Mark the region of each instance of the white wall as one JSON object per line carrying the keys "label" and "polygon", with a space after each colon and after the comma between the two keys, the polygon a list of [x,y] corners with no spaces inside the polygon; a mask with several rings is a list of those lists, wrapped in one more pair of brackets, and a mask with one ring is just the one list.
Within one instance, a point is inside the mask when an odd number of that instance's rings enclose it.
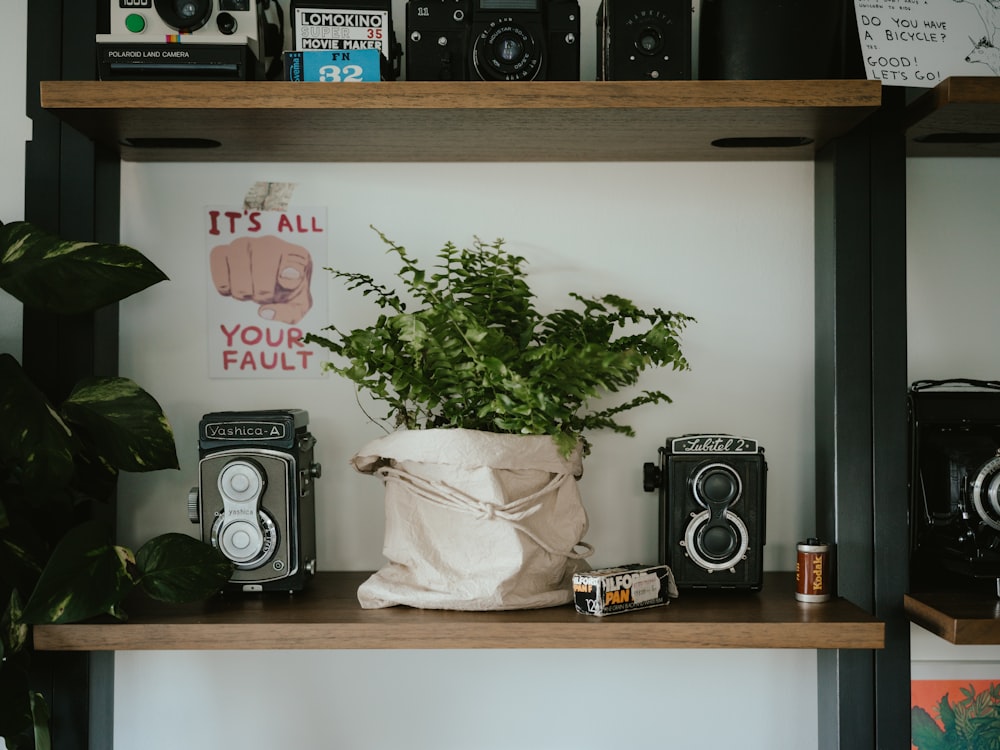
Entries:
{"label": "white wall", "polygon": [[[908,380],[953,378],[996,379],[1000,373],[1000,362],[995,333],[1000,316],[1000,298],[996,293],[995,281],[1000,275],[1000,251],[998,247],[994,184],[1000,176],[1000,161],[993,159],[910,159],[908,165],[907,220]],[[954,646],[916,626],[911,626],[912,679],[1000,679],[1000,647]]]}
{"label": "white wall", "polygon": [[[27,3],[8,3],[4,10],[3,29],[0,33],[0,70],[4,71],[3,95],[8,104],[0,113],[0,222],[5,223],[24,219],[24,162],[25,142],[30,139],[30,122],[24,114],[25,91]],[[4,292],[0,292],[0,352],[8,352],[19,358],[21,350],[21,304]]]}
{"label": "white wall", "polygon": [[[642,386],[663,388],[676,403],[635,413],[636,439],[598,434],[580,486],[590,516],[595,565],[656,559],[656,497],[641,490],[641,468],[668,436],[696,431],[724,431],[756,437],[766,447],[769,466],[767,569],[792,569],[795,541],[813,531],[813,255],[812,164],[691,164],[123,165],[123,239],[152,255],[172,280],[122,304],[121,371],[145,385],[161,400],[177,433],[182,471],[126,478],[121,495],[119,523],[124,541],[134,543],[165,530],[190,531],[183,500],[196,475],[196,421],[206,411],[292,404],[309,408],[323,471],[318,512],[320,569],[369,569],[382,565],[382,485],[346,468],[351,452],[381,433],[358,411],[351,386],[333,379],[302,382],[210,380],[206,375],[203,207],[240,199],[255,180],[296,181],[295,204],[329,208],[329,264],[388,277],[392,269],[370,222],[421,256],[433,254],[444,241],[504,236],[513,251],[526,255],[542,305],[561,304],[567,291],[622,293],[643,305],[679,309],[700,319],[684,337],[691,373],[651,373]],[[116,733],[121,748],[190,746],[190,737],[209,736],[218,717],[216,699],[245,685],[248,658],[284,684],[302,683],[322,695],[327,710],[306,713],[300,691],[247,694],[246,747],[268,747],[272,731],[291,733],[310,746],[349,730],[343,721],[360,715],[376,734],[351,734],[344,747],[384,748],[388,731],[367,700],[374,684],[385,705],[399,707],[416,700],[419,709],[406,714],[412,747],[470,747],[459,735],[480,732],[486,715],[481,693],[506,695],[524,707],[526,726],[498,727],[489,747],[521,747],[534,729],[541,747],[603,747],[609,736],[568,733],[582,697],[614,698],[630,691],[648,696],[650,710],[665,703],[679,706],[678,715],[697,715],[706,693],[690,689],[693,678],[749,701],[779,699],[783,721],[753,709],[745,722],[710,722],[718,743],[764,748],[816,745],[815,654],[795,651],[598,654],[545,652],[400,654],[396,653],[282,655],[210,654],[118,654]],[[131,678],[166,663],[195,670],[199,680],[162,686],[190,705],[185,720],[149,731],[147,717],[161,702],[147,704],[144,680]],[[331,315],[358,317],[368,306],[331,283]],[[705,725],[673,728],[689,745],[704,739]],[[531,709],[543,696],[524,687],[539,682],[552,692],[544,711]],[[658,747],[663,738],[636,730],[636,747]],[[590,676],[616,674],[603,689]],[[447,697],[421,686],[436,680]],[[459,734],[441,738],[442,721]]]}

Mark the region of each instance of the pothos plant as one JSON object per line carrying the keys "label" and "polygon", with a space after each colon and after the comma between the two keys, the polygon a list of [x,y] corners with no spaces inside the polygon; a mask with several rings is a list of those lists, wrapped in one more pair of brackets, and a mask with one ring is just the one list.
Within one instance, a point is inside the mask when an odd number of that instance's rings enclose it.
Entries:
{"label": "pothos plant", "polygon": [[[114,543],[110,526],[98,521],[113,494],[119,470],[139,472],[178,467],[172,430],[157,401],[133,381],[120,377],[90,377],[80,380],[62,403],[52,403],[10,353],[0,353],[0,732],[10,750],[49,746],[46,707],[42,696],[29,690],[31,667],[30,625],[41,623],[68,623],[105,613],[124,619],[123,601],[135,590],[168,602],[195,600],[211,595],[231,574],[231,564],[211,547],[183,534],[167,533],[147,541],[136,552]],[[123,245],[68,242],[22,221],[0,226],[0,287],[26,305],[59,315],[77,315],[114,303],[165,279],[163,272],[135,249]]]}
{"label": "pothos plant", "polygon": [[396,274],[405,289],[405,297],[366,274],[327,268],[349,288],[371,299],[382,312],[366,327],[348,331],[332,325],[306,338],[337,355],[326,367],[347,378],[387,406],[386,422],[411,429],[452,427],[511,434],[551,435],[566,456],[581,442],[588,453],[586,431],[603,428],[633,436],[633,429],[616,421],[619,414],[642,405],[671,400],[661,391],[644,391],[624,403],[602,409],[589,409],[590,400],[635,385],[645,368],[669,366],[678,371],[690,368],[680,349],[680,334],[692,318],[682,313],[641,309],[626,298],[612,294],[590,298],[571,292],[575,306],[542,313],[535,306],[535,296],[527,281],[524,258],[506,251],[502,238],[489,243],[476,238],[470,250],[448,242],[437,255],[437,264],[426,270],[400,245],[376,232],[401,264]]}

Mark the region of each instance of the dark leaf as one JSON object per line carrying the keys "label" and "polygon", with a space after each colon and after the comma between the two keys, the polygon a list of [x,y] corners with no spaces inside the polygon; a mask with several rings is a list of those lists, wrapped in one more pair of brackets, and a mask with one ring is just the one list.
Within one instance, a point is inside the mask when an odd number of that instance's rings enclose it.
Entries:
{"label": "dark leaf", "polygon": [[70,429],[29,379],[15,359],[10,354],[0,353],[0,439],[0,463],[8,462],[21,470],[20,482],[30,485],[62,486],[69,483],[73,473],[74,442]]}
{"label": "dark leaf", "polygon": [[66,534],[56,547],[25,607],[24,620],[29,623],[69,623],[106,613],[120,617],[119,604],[135,585],[129,567],[134,564],[130,550],[113,545],[104,526],[96,522],[88,522],[76,527]]}
{"label": "dark leaf", "polygon": [[167,278],[163,272],[135,249],[122,245],[67,241],[25,222],[12,222],[0,227],[0,286],[28,306],[63,314],[74,314],[93,310],[121,300]]}
{"label": "dark leaf", "polygon": [[212,595],[231,577],[233,568],[230,562],[214,547],[180,533],[168,533],[149,540],[137,551],[136,562],[140,575],[140,584],[143,590],[154,599],[175,603],[202,600]]}
{"label": "dark leaf", "polygon": [[117,377],[89,378],[79,383],[62,407],[67,419],[85,430],[88,440],[105,459],[119,469],[137,472],[178,467],[173,432],[160,406],[153,397],[129,379]]}
{"label": "dark leaf", "polygon": [[40,693],[32,692],[30,698],[30,704],[34,728],[34,732],[35,750],[51,750],[51,739],[49,727],[50,723],[50,714],[48,706],[43,697]]}

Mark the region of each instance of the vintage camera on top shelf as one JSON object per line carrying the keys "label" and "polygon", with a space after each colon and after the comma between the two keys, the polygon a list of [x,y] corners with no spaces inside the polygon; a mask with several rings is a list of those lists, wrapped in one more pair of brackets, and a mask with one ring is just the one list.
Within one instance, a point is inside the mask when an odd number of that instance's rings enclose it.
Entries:
{"label": "vintage camera on top shelf", "polygon": [[574,81],[580,79],[580,8],[577,0],[407,0],[406,74],[408,80],[434,81],[443,80],[474,80],[507,81],[550,80]]}
{"label": "vintage camera on top shelf", "polygon": [[597,80],[687,80],[691,78],[691,44],[692,8],[690,0],[602,0],[597,13]]}
{"label": "vintage camera on top shelf", "polygon": [[766,476],[767,469],[763,449],[755,440],[722,434],[693,434],[668,439],[659,450],[659,463],[644,463],[643,487],[648,492],[659,490],[659,560],[670,567],[679,589],[725,589],[760,590],[763,582],[763,548],[765,544]]}
{"label": "vintage camera on top shelf", "polygon": [[215,546],[235,567],[227,590],[251,592],[275,590],[300,591],[316,571],[315,482],[322,470],[313,460],[315,439],[308,431],[308,413],[302,409],[276,410],[208,413],[199,422],[199,484],[189,493],[188,508],[190,522],[200,524],[202,540]]}
{"label": "vintage camera on top shelf", "polygon": [[265,77],[266,58],[280,54],[281,33],[277,25],[265,21],[265,11],[277,0],[110,0],[110,15],[106,33],[97,34],[98,75],[101,80],[257,80]]}
{"label": "vintage camera on top shelf", "polygon": [[1000,382],[953,379],[918,381],[912,384],[908,396],[910,453],[910,521],[911,589],[917,591],[938,587],[979,589],[1000,594]]}

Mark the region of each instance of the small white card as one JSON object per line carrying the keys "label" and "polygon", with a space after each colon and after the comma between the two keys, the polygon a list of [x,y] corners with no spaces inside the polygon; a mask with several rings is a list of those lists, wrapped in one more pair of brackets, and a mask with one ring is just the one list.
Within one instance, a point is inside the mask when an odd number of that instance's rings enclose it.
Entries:
{"label": "small white card", "polygon": [[1000,76],[1000,30],[1000,3],[995,5],[996,0],[854,0],[863,56],[868,78],[882,81],[884,85],[920,87],[933,87],[949,76]]}

